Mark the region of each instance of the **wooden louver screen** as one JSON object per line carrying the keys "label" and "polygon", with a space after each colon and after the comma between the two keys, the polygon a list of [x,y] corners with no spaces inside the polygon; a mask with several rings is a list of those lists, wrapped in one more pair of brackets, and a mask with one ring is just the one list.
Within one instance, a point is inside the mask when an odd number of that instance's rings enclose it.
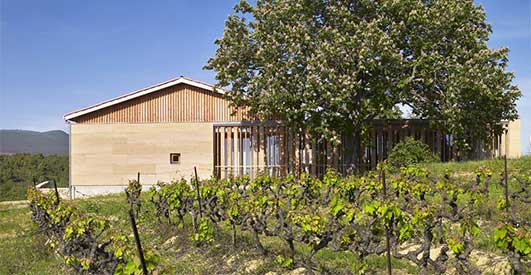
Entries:
{"label": "wooden louver screen", "polygon": [[328,167],[341,167],[339,150],[333,148],[329,143],[312,141],[308,135],[298,134],[283,125],[229,125],[216,125],[213,132],[214,138],[214,176],[222,178],[247,175],[253,178],[262,173],[270,175],[281,176],[293,172],[304,172],[318,176],[323,175]]}
{"label": "wooden louver screen", "polygon": [[364,144],[359,148],[360,156],[350,156],[358,158],[359,168],[351,167],[345,159],[354,151],[343,136],[340,145],[334,146],[328,142],[312,139],[307,133],[294,131],[282,124],[263,124],[247,122],[248,123],[228,123],[214,126],[213,133],[214,176],[222,178],[247,175],[253,178],[262,173],[279,176],[289,173],[299,173],[304,172],[318,177],[324,175],[327,168],[333,168],[342,174],[347,174],[355,170],[364,171],[375,169],[378,162],[385,160],[389,155],[394,145],[408,137],[412,137],[427,144],[435,154],[443,161],[447,161],[451,159],[455,149],[453,145],[451,136],[438,131],[429,129],[426,125],[419,125],[413,126],[396,123],[398,125],[376,125],[369,130]]}

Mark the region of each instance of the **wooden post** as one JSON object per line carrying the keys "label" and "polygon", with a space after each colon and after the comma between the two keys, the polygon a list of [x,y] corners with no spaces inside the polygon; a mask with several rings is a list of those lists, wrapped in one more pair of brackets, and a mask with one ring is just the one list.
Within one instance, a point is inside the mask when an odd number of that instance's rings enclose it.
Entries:
{"label": "wooden post", "polygon": [[377,155],[378,163],[382,162],[383,161],[384,147],[384,133],[383,129],[379,127],[378,129],[377,127],[376,137]]}
{"label": "wooden post", "polygon": [[252,139],[251,133],[252,135],[252,127],[245,127],[244,136],[244,142],[242,147],[244,164],[243,169],[242,167],[244,175],[251,176],[252,158],[252,149],[251,145]]}
{"label": "wooden post", "polygon": [[294,137],[293,130],[287,126],[286,127],[285,126],[287,138],[286,136],[286,145],[288,154],[287,157],[288,162],[287,164],[288,166],[287,173],[294,173],[295,167],[294,158],[295,160],[295,146],[296,142]]}
{"label": "wooden post", "polygon": [[370,170],[374,169],[375,171],[376,167],[377,160],[376,156],[377,148],[377,136],[376,131],[377,130],[373,129],[369,131],[369,135],[370,143],[369,141],[370,159]]}
{"label": "wooden post", "polygon": [[[220,168],[220,174],[223,173],[223,178],[227,178],[228,177],[227,170],[227,138],[226,127],[222,126],[224,127],[220,127],[220,131],[221,135],[220,140],[220,160],[219,164]],[[222,169],[224,170],[222,172],[221,168]]]}
{"label": "wooden post", "polygon": [[238,135],[238,145],[239,143],[238,150],[238,175],[241,176],[243,175],[244,159],[243,149],[244,147],[244,139],[245,133],[243,127],[237,127]]}
{"label": "wooden post", "polygon": [[331,143],[328,141],[325,142],[326,150],[326,163],[324,167],[324,173],[326,173],[326,170],[330,168],[335,168],[334,161],[333,147]]}
{"label": "wooden post", "polygon": [[318,157],[318,153],[317,155],[318,149],[317,142],[315,141],[313,137],[311,139],[311,164],[312,162],[311,168],[311,172],[310,172],[312,176],[317,176]]}
{"label": "wooden post", "polygon": [[214,158],[213,164],[212,171],[215,178],[219,178],[219,174],[218,176],[216,165],[219,165],[218,158],[217,148],[218,148],[217,129],[215,125],[213,128],[213,160]]}
{"label": "wooden post", "polygon": [[277,172],[278,166],[277,168],[278,163],[276,162],[277,158],[276,155],[277,151],[276,151],[278,143],[278,139],[277,130],[278,130],[277,126],[272,125],[274,126],[271,126],[269,131],[271,138],[270,137],[271,143],[268,150],[270,151],[269,155],[271,170],[271,172],[273,176],[278,176]]}
{"label": "wooden post", "polygon": [[279,130],[280,146],[279,152],[280,166],[281,164],[280,171],[281,171],[280,175],[283,176],[287,175],[287,174],[289,170],[289,158],[288,141],[288,137],[287,130],[285,126],[279,126]]}
{"label": "wooden post", "polygon": [[261,128],[259,124],[257,127],[256,125],[256,135],[255,133],[256,139],[255,145],[256,147],[256,159],[255,163],[256,169],[256,175],[257,177],[260,173],[261,167],[261,156],[262,152],[261,143],[262,140],[261,135]]}
{"label": "wooden post", "polygon": [[287,160],[287,173],[294,173],[295,169],[294,158],[295,160],[295,146],[296,142],[295,138],[293,134],[293,130],[289,128],[286,126],[286,140]]}
{"label": "wooden post", "polygon": [[259,126],[253,126],[252,129],[252,143],[251,141],[252,147],[252,152],[253,150],[252,158],[251,162],[252,162],[252,176],[254,179],[257,175],[258,177],[259,165],[259,160],[258,156],[259,152],[259,143],[258,134]]}
{"label": "wooden post", "polygon": [[140,184],[140,172],[138,172],[137,175],[137,183]]}
{"label": "wooden post", "polygon": [[394,131],[392,126],[390,124],[388,127],[388,132],[386,148],[387,151],[385,155],[386,157],[386,158],[391,154],[393,146],[393,141]]}
{"label": "wooden post", "polygon": [[272,173],[270,171],[270,167],[272,163],[272,144],[271,133],[272,131],[270,126],[264,128],[264,146],[265,150],[264,151],[264,163],[267,168],[268,173]]}
{"label": "wooden post", "polygon": [[241,147],[240,140],[240,127],[234,127],[234,163],[235,171],[233,172],[235,176],[238,176],[239,175],[240,161],[240,145]]}
{"label": "wooden post", "polygon": [[505,153],[504,158],[504,173],[505,191],[505,209],[507,213],[509,210],[509,198],[508,181],[507,163],[507,158]]}
{"label": "wooden post", "polygon": [[293,136],[295,140],[295,144],[294,148],[295,158],[294,157],[295,164],[295,168],[294,168],[297,174],[300,174],[301,172],[301,162],[302,164],[301,157],[301,149],[300,151],[301,145],[301,132],[297,131],[293,133],[295,134]]}
{"label": "wooden post", "polygon": [[441,132],[440,130],[436,130],[435,133],[435,152],[440,160],[440,161],[444,161],[444,159],[441,152]]}
{"label": "wooden post", "polygon": [[240,153],[239,151],[240,159],[240,164],[239,162],[240,168],[240,174],[241,176],[245,175],[246,159],[246,152],[244,151],[245,145],[245,139],[247,135],[247,132],[246,127],[239,127],[240,129],[240,149],[239,147]]}
{"label": "wooden post", "polygon": [[195,185],[197,192],[199,207],[199,215],[201,219],[202,217],[202,205],[200,193],[199,186],[199,182],[197,174],[197,170],[195,166],[194,167],[195,181]]}
{"label": "wooden post", "polygon": [[232,127],[227,127],[228,133],[227,131],[228,136],[227,140],[228,142],[227,146],[228,150],[228,161],[230,169],[229,175],[233,176],[233,169],[234,163],[233,158],[234,153],[233,134]]}
{"label": "wooden post", "polygon": [[268,142],[267,140],[269,135],[268,131],[269,129],[265,126],[263,126],[262,129],[261,142],[262,152],[263,170],[265,174],[268,170],[268,167],[269,163],[267,162],[268,156],[268,154],[270,154],[268,146]]}
{"label": "wooden post", "polygon": [[140,241],[139,235],[137,229],[136,223],[133,211],[131,207],[130,206],[129,212],[130,220],[135,240],[137,249],[139,256],[142,268],[143,273],[144,275],[148,275],[148,272],[145,261],[142,248]]}
{"label": "wooden post", "polygon": [[60,198],[57,187],[56,180],[54,179],[52,179],[54,186],[56,200],[56,204],[57,206],[60,202]]}
{"label": "wooden post", "polygon": [[[389,226],[386,226],[386,243],[387,265],[388,275],[392,275],[391,253],[390,250],[390,237]],[[383,186],[383,191],[384,201],[388,200],[387,199],[387,190],[385,175],[385,169],[383,164],[381,167],[381,179]]]}

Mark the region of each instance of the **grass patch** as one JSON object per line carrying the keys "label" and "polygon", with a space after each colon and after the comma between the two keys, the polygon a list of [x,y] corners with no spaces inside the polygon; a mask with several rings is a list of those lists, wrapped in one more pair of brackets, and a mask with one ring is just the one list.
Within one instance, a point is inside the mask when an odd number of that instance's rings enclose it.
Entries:
{"label": "grass patch", "polygon": [[36,226],[32,225],[30,209],[25,205],[21,208],[16,205],[1,205],[0,210],[0,274],[68,274],[61,259],[54,255],[51,251],[45,244],[45,238],[38,233]]}
{"label": "grass patch", "polygon": [[[423,165],[436,176],[443,176],[447,170],[452,172],[453,175],[464,179],[473,180],[475,179],[475,175],[474,171],[481,167],[489,168],[492,172],[492,181],[499,181],[504,171],[504,159],[490,159],[488,160],[453,162],[440,162],[424,164]],[[508,159],[508,170],[509,178],[518,175],[531,175],[531,156],[523,156],[516,159]]]}

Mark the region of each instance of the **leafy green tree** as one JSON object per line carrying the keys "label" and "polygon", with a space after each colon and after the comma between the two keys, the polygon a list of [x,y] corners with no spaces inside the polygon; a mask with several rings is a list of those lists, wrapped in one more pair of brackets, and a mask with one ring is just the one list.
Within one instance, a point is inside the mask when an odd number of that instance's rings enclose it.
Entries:
{"label": "leafy green tree", "polygon": [[399,104],[410,106],[415,117],[430,119],[434,127],[443,129],[454,135],[455,143],[464,150],[471,148],[473,142],[485,140],[502,131],[499,121],[517,119],[516,101],[522,94],[512,83],[513,74],[506,72],[508,49],[488,49],[487,43],[491,29],[483,9],[471,0],[359,0],[288,0],[284,1],[258,0],[254,5],[242,0],[227,19],[223,36],[216,41],[218,49],[205,68],[215,70],[219,87],[231,87],[227,95],[235,106],[244,106],[264,120],[278,113],[295,129],[305,128],[317,137],[327,139],[337,144],[341,135],[346,135],[355,155],[361,139],[359,134],[372,119],[393,117]]}

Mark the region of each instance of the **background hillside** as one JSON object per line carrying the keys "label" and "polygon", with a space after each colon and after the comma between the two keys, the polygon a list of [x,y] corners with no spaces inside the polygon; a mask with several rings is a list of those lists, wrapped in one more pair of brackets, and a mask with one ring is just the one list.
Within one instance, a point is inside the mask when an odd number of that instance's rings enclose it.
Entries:
{"label": "background hillside", "polygon": [[40,132],[24,130],[0,130],[0,154],[14,154],[21,153],[51,155],[68,155],[69,139],[68,134],[63,131],[59,130]]}
{"label": "background hillside", "polygon": [[20,200],[25,199],[27,187],[34,183],[38,183],[49,180],[55,180],[59,186],[68,186],[68,155],[51,155],[45,156],[42,154],[11,154],[9,155],[0,155],[0,201],[13,200]]}

